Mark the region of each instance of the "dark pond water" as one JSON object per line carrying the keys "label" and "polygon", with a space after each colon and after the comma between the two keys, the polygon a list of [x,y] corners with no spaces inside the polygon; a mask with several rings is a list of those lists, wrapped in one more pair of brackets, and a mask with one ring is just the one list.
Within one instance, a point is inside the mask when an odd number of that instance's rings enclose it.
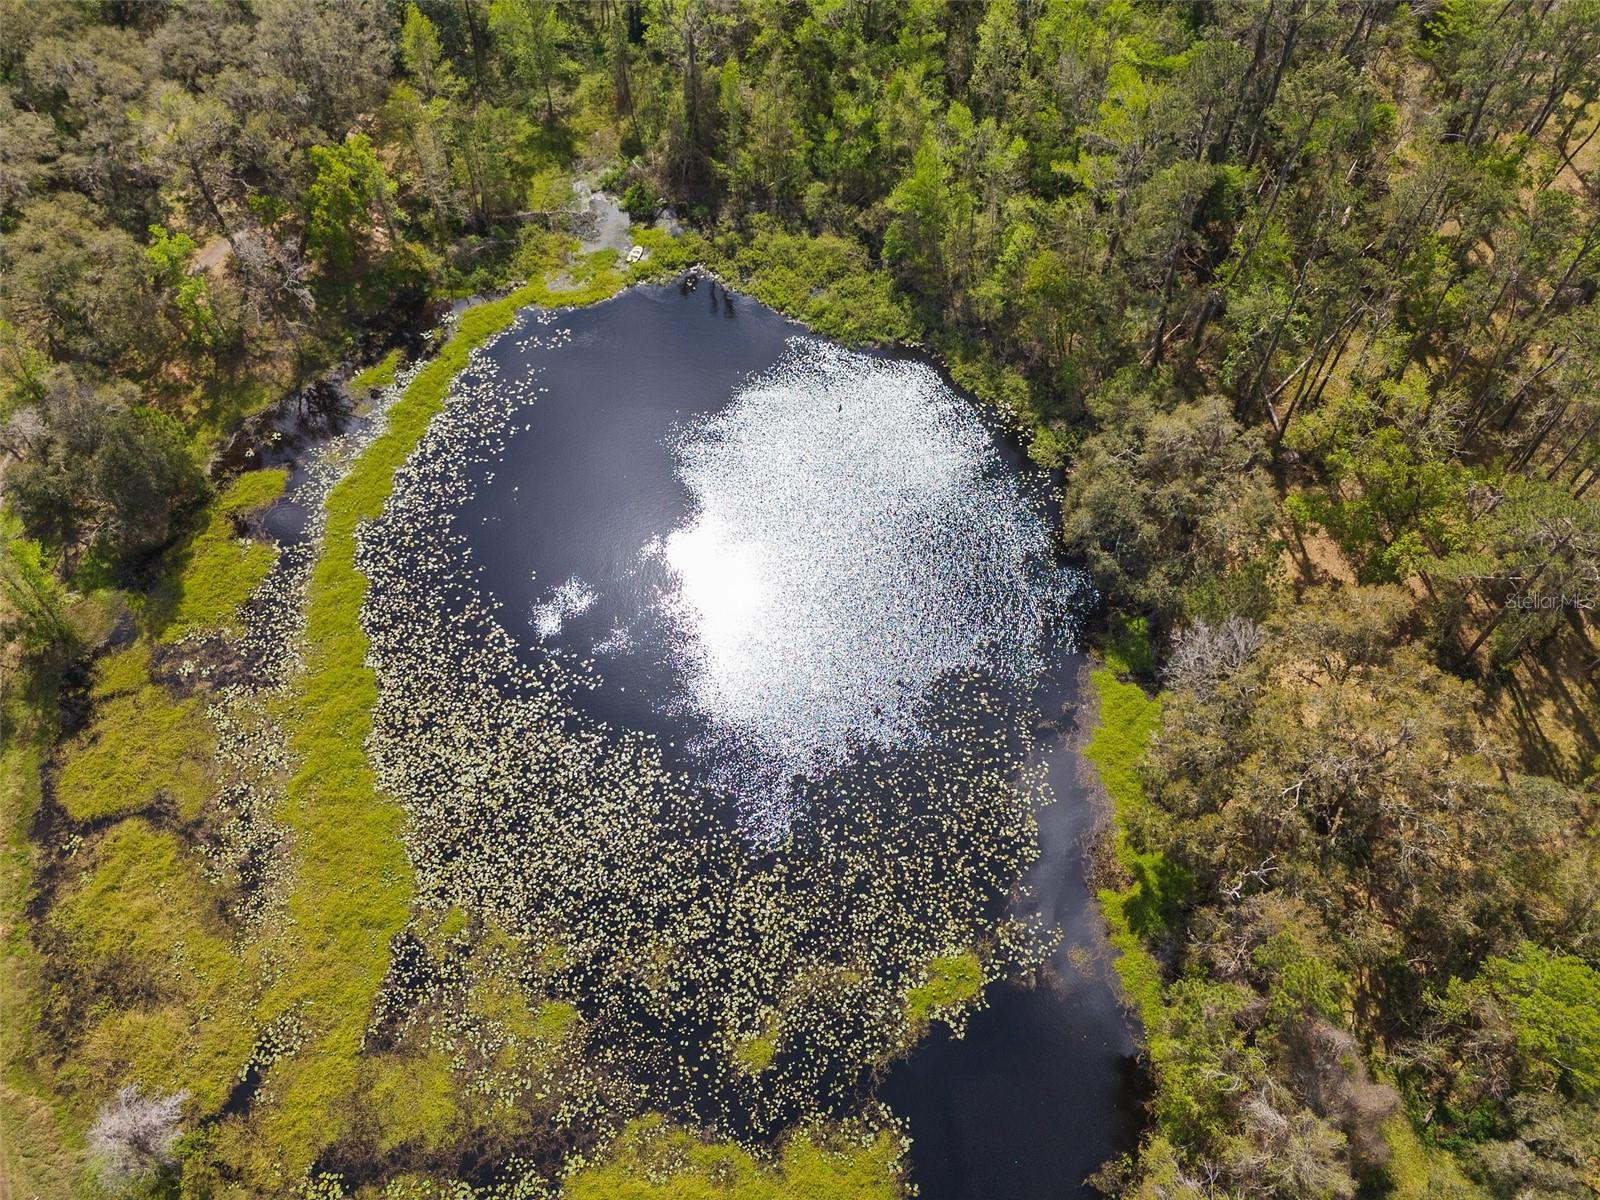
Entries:
{"label": "dark pond water", "polygon": [[[892,1070],[879,1094],[910,1123],[913,1137],[912,1162],[923,1200],[1024,1200],[1097,1195],[1081,1182],[1115,1154],[1133,1148],[1142,1098],[1129,1023],[1113,999],[1109,957],[1098,912],[1090,902],[1083,850],[1095,824],[1094,809],[1079,776],[1079,758],[1063,735],[1043,744],[1054,800],[1039,813],[1041,856],[1027,875],[1033,906],[1063,937],[1034,987],[1000,983],[988,989],[989,1007],[972,1019],[962,1040],[937,1032]],[[1065,707],[1074,703],[1080,662],[1073,656],[1050,672],[1041,691]]]}
{"label": "dark pond water", "polygon": [[1048,489],[1012,443],[929,363],[910,354],[850,354],[704,277],[690,285],[633,290],[601,306],[529,320],[489,351],[499,378],[536,384],[451,512],[482,592],[528,663],[560,658],[593,682],[577,703],[599,721],[655,735],[673,766],[722,801],[755,850],[788,832],[802,786],[875,747],[915,755],[935,683],[958,672],[979,672],[1024,695],[1041,732],[1037,757],[1057,798],[1038,813],[1040,850],[1017,903],[1063,933],[1037,986],[996,985],[960,1041],[937,1032],[889,1072],[880,1093],[910,1125],[914,1179],[929,1200],[1087,1196],[1080,1181],[1132,1138],[1131,1041],[1111,988],[1105,949],[1083,876],[1082,843],[1093,821],[1070,746],[1080,663],[1072,653],[1073,611],[1085,601],[1075,573],[1054,558]]}

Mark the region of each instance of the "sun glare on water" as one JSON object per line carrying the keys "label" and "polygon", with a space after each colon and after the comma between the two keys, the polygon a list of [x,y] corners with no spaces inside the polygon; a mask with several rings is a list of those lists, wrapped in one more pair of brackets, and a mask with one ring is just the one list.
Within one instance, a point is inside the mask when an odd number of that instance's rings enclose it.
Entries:
{"label": "sun glare on water", "polygon": [[762,548],[754,542],[734,538],[718,519],[712,516],[668,536],[664,549],[666,561],[679,578],[679,601],[690,610],[701,648],[719,675],[732,671],[752,639],[763,610]]}

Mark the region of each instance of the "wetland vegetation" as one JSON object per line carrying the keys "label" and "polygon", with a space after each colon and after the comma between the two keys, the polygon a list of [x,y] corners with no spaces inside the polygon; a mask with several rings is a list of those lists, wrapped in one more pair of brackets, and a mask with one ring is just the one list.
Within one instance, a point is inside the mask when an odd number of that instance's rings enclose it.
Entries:
{"label": "wetland vegetation", "polygon": [[1600,11],[1592,1],[692,0],[0,0],[0,721],[0,1196],[341,1197],[1023,1197],[1580,1198],[1600,1191],[1600,650],[1600,392]]}

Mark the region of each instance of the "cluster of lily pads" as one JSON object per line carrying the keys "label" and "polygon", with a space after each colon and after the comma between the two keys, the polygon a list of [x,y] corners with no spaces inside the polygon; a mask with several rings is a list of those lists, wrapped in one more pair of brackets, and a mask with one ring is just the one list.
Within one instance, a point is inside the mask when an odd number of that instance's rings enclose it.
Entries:
{"label": "cluster of lily pads", "polygon": [[[917,1036],[905,1000],[938,957],[975,950],[990,977],[1036,962],[1041,932],[1006,915],[1024,868],[1037,854],[1034,810],[1044,797],[1027,696],[980,668],[953,668],[933,680],[907,711],[920,736],[895,749],[870,742],[792,784],[799,801],[781,839],[751,841],[712,793],[668,762],[655,736],[605,723],[584,708],[585,693],[603,683],[592,664],[519,646],[482,583],[458,517],[539,395],[538,375],[503,374],[490,343],[476,351],[397,480],[383,516],[362,531],[357,563],[372,583],[361,614],[380,688],[369,754],[382,786],[405,806],[420,909],[440,913],[458,908],[512,938],[539,967],[537,993],[577,1011],[564,1061],[585,1063],[586,1083],[561,1087],[564,1119],[609,1128],[643,1107],[673,1112],[731,1137],[763,1137],[801,1121],[848,1113],[859,1105],[866,1081]],[[446,979],[408,980],[385,993],[385,1021],[402,1028],[425,1005],[441,1037],[456,1037],[438,1005],[460,989]],[[553,313],[526,313],[505,333],[531,349],[571,336]]]}

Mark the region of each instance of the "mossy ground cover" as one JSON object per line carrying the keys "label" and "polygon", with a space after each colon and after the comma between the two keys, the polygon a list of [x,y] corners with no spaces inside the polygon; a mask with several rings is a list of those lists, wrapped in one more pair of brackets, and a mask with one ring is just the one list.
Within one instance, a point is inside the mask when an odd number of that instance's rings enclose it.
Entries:
{"label": "mossy ground cover", "polygon": [[199,697],[178,698],[148,677],[148,647],[140,645],[110,657],[92,693],[96,701],[89,726],[62,749],[56,781],[58,800],[71,821],[85,823],[148,810],[169,812],[181,821],[193,821],[212,792],[215,741]]}
{"label": "mossy ground cover", "polygon": [[[136,1083],[148,1094],[188,1091],[190,1112],[212,1110],[224,1103],[256,1038],[248,994],[251,979],[224,918],[223,890],[208,882],[198,839],[218,783],[217,738],[207,714],[205,686],[179,691],[152,677],[152,658],[163,635],[232,628],[236,609],[271,567],[277,548],[259,541],[240,546],[233,522],[282,494],[284,471],[247,473],[212,504],[201,527],[166,559],[166,581],[141,611],[142,637],[93,661],[87,688],[87,719],[71,739],[59,744],[53,702],[28,709],[26,695],[54,696],[54,687],[24,687],[25,679],[61,666],[37,662],[7,681],[4,726],[5,862],[4,1065],[5,1178],[42,1197],[98,1195],[101,1191],[84,1150],[84,1133],[99,1104],[124,1084]],[[79,826],[72,843],[44,848],[53,869],[42,945],[17,918],[33,889],[33,864],[43,856],[28,838],[48,770],[62,816]],[[118,592],[95,593],[76,598],[69,613],[77,654],[95,655],[128,610]]]}
{"label": "mossy ground cover", "polygon": [[1120,681],[1113,670],[1101,667],[1090,675],[1100,704],[1100,720],[1083,753],[1095,766],[1112,806],[1114,856],[1131,881],[1123,888],[1101,888],[1099,896],[1112,944],[1119,953],[1115,966],[1124,989],[1148,1029],[1159,1026],[1161,1009],[1161,971],[1145,940],[1160,909],[1152,883],[1170,874],[1164,859],[1158,852],[1140,853],[1129,840],[1128,829],[1138,811],[1147,803],[1137,770],[1160,719],[1160,699],[1149,697],[1137,684]]}
{"label": "mossy ground cover", "polygon": [[1395,1200],[1486,1200],[1489,1193],[1466,1177],[1451,1154],[1424,1142],[1418,1135],[1409,1117],[1402,1113],[1390,1117],[1383,1127],[1383,1135],[1389,1147],[1390,1157],[1385,1169],[1390,1196]]}
{"label": "mossy ground cover", "polygon": [[778,1013],[769,1012],[757,1030],[738,1039],[733,1049],[733,1060],[738,1068],[753,1075],[759,1074],[770,1066],[777,1053],[781,1031]]}
{"label": "mossy ground cover", "polygon": [[205,525],[175,553],[171,584],[156,593],[148,613],[152,627],[158,629],[162,640],[170,642],[201,632],[237,633],[237,613],[247,598],[268,574],[278,557],[277,547],[272,542],[239,535],[237,521],[267,506],[281,496],[289,474],[280,467],[243,474],[228,487],[210,509]]}
{"label": "mossy ground cover", "polygon": [[0,1176],[16,1195],[46,1200],[64,1200],[82,1195],[87,1161],[81,1139],[72,1141],[68,1122],[61,1120],[50,1097],[51,1089],[36,1071],[42,963],[21,916],[34,885],[34,850],[27,835],[42,799],[41,772],[55,728],[54,721],[23,704],[15,688],[8,687],[0,698]]}
{"label": "mossy ground cover", "polygon": [[899,1165],[900,1145],[891,1135],[881,1132],[862,1142],[837,1146],[802,1133],[792,1136],[774,1162],[763,1163],[738,1146],[727,1143],[705,1143],[654,1118],[646,1118],[628,1127],[607,1159],[572,1176],[562,1190],[563,1200],[854,1200],[897,1200],[902,1195]]}
{"label": "mossy ground cover", "polygon": [[72,958],[94,1000],[80,1046],[64,1079],[77,1094],[96,1100],[131,1082],[150,1095],[188,1090],[201,1110],[218,1108],[226,1097],[253,1042],[254,1032],[238,992],[244,980],[213,889],[205,883],[194,853],[175,835],[138,818],[118,822],[86,852],[87,868],[51,913],[50,927],[70,945]]}

